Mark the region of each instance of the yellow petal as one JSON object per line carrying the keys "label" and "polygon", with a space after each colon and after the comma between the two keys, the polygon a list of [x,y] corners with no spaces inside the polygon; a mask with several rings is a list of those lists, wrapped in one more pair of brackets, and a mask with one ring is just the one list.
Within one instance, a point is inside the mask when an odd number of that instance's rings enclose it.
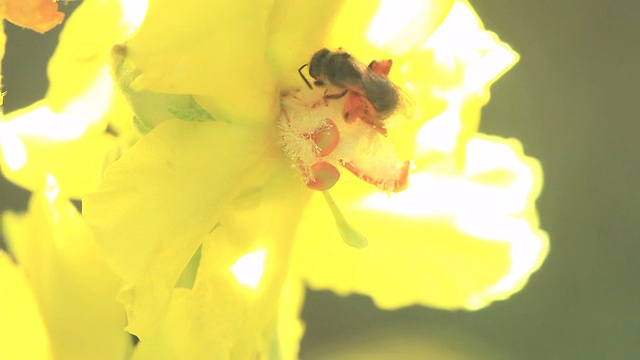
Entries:
{"label": "yellow petal", "polygon": [[232,322],[226,321],[229,316],[238,318],[242,315],[239,310],[242,299],[234,295],[226,282],[222,281],[211,281],[210,285],[197,286],[193,289],[176,288],[173,293],[172,302],[162,320],[154,326],[154,331],[138,344],[133,355],[133,360],[194,359],[229,359],[232,340],[239,332],[239,322]]}
{"label": "yellow petal", "polygon": [[387,0],[363,2],[356,0],[349,0],[344,3],[333,27],[331,36],[328,40],[329,47],[343,47],[367,63],[375,59],[379,60],[386,56],[396,58],[412,50],[418,49],[421,45],[442,21],[455,1],[449,0]]}
{"label": "yellow petal", "polygon": [[160,93],[147,90],[136,91],[132,89],[130,85],[139,76],[139,71],[133,67],[126,55],[126,48],[120,45],[116,47],[113,53],[113,75],[116,80],[121,92],[115,92],[124,98],[136,116],[131,116],[126,120],[133,124],[140,133],[145,134],[159,123],[168,119],[175,118],[193,121],[203,121],[212,120],[211,115],[199,106],[195,101],[193,95]]}
{"label": "yellow petal", "polygon": [[129,319],[129,330],[142,337],[148,334],[155,321],[161,317],[168,304],[172,290],[185,266],[200,244],[201,237],[211,231],[218,223],[221,209],[248,184],[252,184],[255,176],[269,168],[271,158],[276,158],[277,144],[262,127],[236,127],[220,122],[191,122],[168,120],[159,125],[144,137],[105,173],[105,178],[98,192],[88,195],[83,201],[83,212],[117,273],[125,280],[126,288],[120,297],[127,307]]}
{"label": "yellow petal", "polygon": [[[175,288],[168,311],[149,335],[140,341],[133,359],[197,359],[202,358],[231,359],[246,359],[263,358],[277,346],[273,325],[277,321],[278,306],[295,304],[296,294],[286,292],[284,301],[280,296],[283,283],[287,274],[290,254],[301,207],[307,199],[308,192],[294,175],[287,163],[273,164],[276,170],[259,176],[253,184],[229,203],[220,218],[220,225],[201,239],[203,243],[201,262],[193,289]],[[282,309],[286,314],[293,309]]]}
{"label": "yellow petal", "polygon": [[125,317],[123,307],[114,299],[120,284],[119,279],[108,269],[88,227],[70,202],[58,196],[58,190],[52,181],[50,190],[46,193],[35,193],[31,198],[27,214],[22,216],[9,213],[5,215],[3,223],[10,248],[27,273],[48,333],[54,358],[67,359],[122,359],[130,349],[131,344],[128,334],[124,333]]}
{"label": "yellow petal", "polygon": [[48,72],[51,84],[45,100],[9,115],[6,123],[0,123],[0,142],[3,154],[0,164],[5,175],[14,182],[33,191],[43,191],[46,184],[46,178],[50,173],[54,176],[65,193],[76,198],[83,196],[86,192],[95,190],[106,165],[112,161],[116,144],[111,136],[103,134],[108,122],[114,119],[131,118],[129,109],[121,106],[122,99],[114,96],[114,85],[110,72],[109,63],[111,47],[131,31],[131,26],[123,18],[123,10],[117,1],[100,1],[90,0],[84,2],[72,16],[61,35],[60,44],[50,62]]}
{"label": "yellow petal", "polygon": [[277,342],[278,356],[269,357],[275,359],[294,360],[299,358],[298,354],[304,330],[304,325],[300,317],[304,301],[305,289],[303,283],[295,272],[290,271],[282,289],[279,302],[275,328],[275,333],[269,344],[273,347]]}
{"label": "yellow petal", "polygon": [[48,337],[36,300],[32,292],[26,276],[12,262],[8,255],[0,250],[0,299],[0,340],[0,359],[51,359]]}
{"label": "yellow petal", "polygon": [[392,73],[393,80],[404,87],[416,102],[415,116],[417,120],[403,127],[404,133],[400,134],[406,141],[401,141],[403,153],[412,153],[415,166],[419,169],[447,158],[453,167],[462,168],[464,165],[465,148],[467,143],[478,131],[481,109],[489,99],[489,87],[517,61],[519,56],[509,46],[501,42],[496,35],[484,29],[476,14],[466,3],[457,2],[439,27],[421,47],[394,62],[401,71]]}
{"label": "yellow petal", "polygon": [[325,46],[334,50],[341,47],[367,64],[372,60],[388,57],[396,58],[410,50],[419,48],[445,17],[454,2],[450,0],[438,1],[372,1],[344,0],[327,3],[319,1],[302,3],[282,1],[276,3],[270,19],[270,55],[279,73],[281,87],[299,87],[303,84],[296,70],[303,64],[308,63],[312,55]]}
{"label": "yellow petal", "polygon": [[[395,74],[395,81],[407,88],[415,96],[419,106],[419,112],[434,114],[429,109],[445,107],[438,114],[438,126],[442,129],[446,129],[446,134],[435,134],[431,126],[426,125],[422,132],[432,134],[432,138],[440,139],[440,151],[455,150],[459,166],[463,161],[463,154],[466,143],[478,132],[480,109],[489,99],[489,87],[518,61],[518,55],[492,32],[485,30],[478,16],[466,2],[456,2],[440,26],[424,43],[420,48],[399,62],[400,72]],[[425,120],[434,117],[429,115]]]}
{"label": "yellow petal", "polygon": [[484,90],[515,64],[519,56],[507,45],[501,41],[495,34],[486,30],[478,16],[467,2],[456,2],[438,28],[422,45],[421,49],[433,53],[435,63],[443,69],[447,68],[452,69],[457,68],[462,70],[463,74],[460,85],[462,91],[469,93],[480,92]]}
{"label": "yellow petal", "polygon": [[100,181],[105,167],[113,159],[116,144],[112,136],[99,132],[86,132],[86,123],[75,114],[56,114],[48,106],[38,103],[10,115],[7,122],[0,122],[0,146],[1,150],[0,167],[5,177],[15,183],[32,191],[45,191],[47,184],[47,177],[53,175],[57,180],[60,187],[71,197],[79,198],[88,192],[96,189]]}
{"label": "yellow petal", "polygon": [[[328,46],[326,42],[330,31],[333,27],[339,9],[343,6],[344,0],[334,1],[329,2],[320,0],[304,1],[293,1],[281,0],[275,2],[268,21],[268,56],[278,76],[278,83],[281,88],[291,88],[305,86],[298,73],[298,68],[304,64],[309,62],[312,55],[322,48]],[[361,12],[354,14],[358,16]]]}
{"label": "yellow petal", "polygon": [[[135,91],[145,89],[159,92],[200,95],[197,101],[217,119],[238,122],[256,122],[273,121],[277,112],[277,91],[273,72],[269,70],[266,57],[267,37],[267,22],[272,2],[267,0],[256,2],[248,6],[243,2],[225,0],[212,2],[194,0],[178,2],[170,0],[158,0],[150,3],[146,17],[140,28],[127,44],[128,54],[134,66],[142,72],[140,76],[132,85]],[[243,40],[237,40],[240,34]]]}
{"label": "yellow petal", "polygon": [[547,237],[538,227],[534,203],[541,186],[541,170],[535,159],[525,158],[518,142],[480,136],[469,143],[464,173],[421,173],[412,175],[409,188],[398,194],[369,194],[343,180],[332,192],[348,221],[370,241],[367,248],[358,250],[345,246],[333,230],[327,235],[326,228],[331,219],[325,204],[317,200],[306,214],[300,229],[295,258],[299,270],[313,287],[331,289],[342,294],[355,292],[370,295],[380,307],[387,308],[419,304],[449,309],[459,308],[478,309],[495,300],[506,298],[523,286],[530,274],[539,267],[547,252]]}
{"label": "yellow petal", "polygon": [[127,21],[125,17],[126,13],[119,1],[85,0],[74,12],[67,22],[60,36],[59,43],[48,65],[48,74],[50,85],[46,96],[50,106],[57,112],[61,112],[70,106],[70,102],[79,100],[76,98],[91,96],[94,108],[108,107],[113,85],[110,75],[110,62],[111,50],[114,45],[124,41],[131,32],[134,25]]}

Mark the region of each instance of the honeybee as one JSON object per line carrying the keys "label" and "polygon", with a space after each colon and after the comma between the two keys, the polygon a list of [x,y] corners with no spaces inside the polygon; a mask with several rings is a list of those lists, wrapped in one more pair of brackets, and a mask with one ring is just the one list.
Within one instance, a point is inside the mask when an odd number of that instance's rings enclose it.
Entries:
{"label": "honeybee", "polygon": [[300,75],[309,88],[314,88],[301,71],[308,65],[309,75],[314,79],[313,84],[319,86],[331,85],[344,90],[336,94],[325,93],[324,100],[337,99],[347,96],[342,112],[345,121],[352,122],[359,118],[385,136],[387,135],[384,120],[391,116],[398,108],[401,102],[401,95],[399,89],[387,78],[392,65],[392,60],[372,61],[367,67],[354,57],[340,48],[336,51],[323,48],[315,53],[308,64],[305,64],[298,69]]}

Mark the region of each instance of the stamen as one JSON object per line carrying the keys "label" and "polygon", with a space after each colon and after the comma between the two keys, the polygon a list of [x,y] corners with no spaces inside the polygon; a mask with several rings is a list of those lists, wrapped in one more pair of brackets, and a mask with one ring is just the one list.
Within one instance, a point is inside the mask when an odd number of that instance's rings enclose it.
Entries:
{"label": "stamen", "polygon": [[368,246],[368,240],[361,233],[356,230],[349,224],[333,199],[330,195],[328,191],[323,191],[323,194],[331,210],[333,215],[339,232],[343,240],[346,244],[355,248],[362,249]]}
{"label": "stamen", "polygon": [[310,166],[310,178],[307,182],[307,186],[312,189],[315,190],[325,191],[333,187],[340,177],[340,173],[336,167],[325,161],[321,161]]}
{"label": "stamen", "polygon": [[314,152],[316,156],[323,157],[328,155],[332,153],[338,145],[340,141],[340,133],[335,123],[331,119],[327,118],[326,121],[326,125],[318,129],[310,136],[313,141],[315,145]]}
{"label": "stamen", "polygon": [[[333,187],[341,175],[338,170],[341,166],[362,180],[375,186],[384,192],[400,192],[408,186],[410,161],[397,156],[396,138],[387,136],[387,126],[394,131],[408,119],[405,113],[398,110],[399,95],[393,84],[386,79],[392,64],[391,60],[372,61],[364,71],[369,75],[375,74],[376,78],[366,83],[377,88],[347,89],[336,87],[327,88],[300,89],[283,92],[281,100],[282,108],[278,126],[284,153],[291,159],[293,166],[298,168],[307,187],[314,190],[326,191]],[[346,234],[351,232],[347,225],[340,231]],[[378,111],[372,100],[379,105],[382,111]]]}

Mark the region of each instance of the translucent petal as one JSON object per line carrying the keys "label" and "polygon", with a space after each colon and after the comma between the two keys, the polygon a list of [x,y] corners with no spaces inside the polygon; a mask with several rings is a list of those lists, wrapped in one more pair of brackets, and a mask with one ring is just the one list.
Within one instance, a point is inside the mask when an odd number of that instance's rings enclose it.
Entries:
{"label": "translucent petal", "polygon": [[70,202],[58,196],[58,190],[52,180],[50,190],[46,193],[35,193],[31,198],[28,212],[22,216],[9,213],[5,215],[3,223],[9,246],[28,276],[50,339],[52,351],[57,359],[122,359],[130,349],[131,343],[128,335],[123,330],[125,323],[124,308],[114,299],[121,282],[108,268],[88,228],[79,214]]}
{"label": "translucent petal", "polygon": [[0,250],[0,299],[0,338],[0,359],[15,359],[19,358],[30,359],[40,359],[44,360],[51,359],[48,337],[36,300],[25,275],[18,267],[14,265],[8,255]]}
{"label": "translucent petal", "polygon": [[11,114],[5,122],[0,122],[0,167],[5,177],[15,183],[32,191],[45,191],[47,184],[47,177],[53,175],[64,192],[74,198],[79,198],[88,192],[96,189],[101,179],[105,166],[112,161],[115,155],[116,143],[112,136],[96,131],[89,131],[82,115],[67,113],[56,113],[41,102]]}
{"label": "translucent petal", "polygon": [[332,29],[331,36],[328,40],[328,46],[333,48],[342,47],[367,63],[372,60],[391,57],[396,58],[420,46],[442,21],[453,4],[453,0],[387,0],[364,2],[356,0],[347,0],[341,10]]}
{"label": "translucent petal", "polygon": [[[220,218],[220,224],[209,234],[203,236],[202,256],[195,285],[192,290],[175,289],[168,311],[151,333],[140,342],[133,359],[196,359],[200,358],[233,359],[253,359],[270,352],[273,329],[281,299],[280,294],[288,269],[289,257],[300,212],[309,192],[300,184],[287,164],[273,164],[279,170],[260,177],[248,188],[231,201]],[[293,294],[287,293],[286,305],[293,304]]]}
{"label": "translucent petal", "polygon": [[394,69],[390,75],[391,79],[405,90],[410,100],[416,101],[413,115],[414,121],[407,124],[405,131],[404,151],[413,152],[414,165],[420,168],[444,157],[449,157],[454,167],[463,167],[466,143],[478,132],[481,108],[489,101],[489,89],[492,84],[518,61],[518,55],[506,44],[500,41],[496,35],[486,30],[471,7],[466,2],[455,2],[450,8],[437,29],[431,33],[426,40],[402,56],[394,59]]}
{"label": "translucent petal", "polygon": [[519,142],[486,137],[478,137],[469,142],[464,172],[424,172],[413,174],[409,188],[398,194],[368,193],[357,182],[341,181],[332,192],[348,221],[369,239],[369,246],[361,251],[343,245],[335,230],[326,230],[326,224],[332,220],[326,205],[316,199],[306,213],[300,228],[295,250],[297,267],[312,287],[328,288],[342,294],[355,292],[370,295],[383,309],[418,304],[450,309],[459,308],[477,309],[499,299],[504,299],[522,287],[531,273],[539,267],[547,252],[548,242],[546,235],[538,227],[534,201],[540,190],[542,179],[540,167],[534,160],[523,155]]}
{"label": "translucent petal", "polygon": [[[267,24],[272,2],[267,0],[253,3],[248,7],[246,3],[231,0],[211,1],[193,0],[186,1],[159,0],[150,3],[146,17],[139,30],[127,44],[128,54],[135,67],[142,71],[141,76],[131,85],[137,90],[145,89],[159,92],[200,95],[198,102],[217,119],[238,122],[261,122],[273,120],[277,112],[277,92],[274,74],[269,69],[266,58],[267,38]],[[239,34],[244,40],[239,41]]]}
{"label": "translucent petal", "polygon": [[457,126],[458,151],[464,151],[465,144],[478,130],[480,108],[486,104],[489,99],[489,87],[517,62],[519,57],[508,45],[504,43],[493,33],[486,30],[478,17],[468,3],[456,2],[438,29],[399,67],[403,70],[397,75],[396,81],[412,91],[419,104],[419,111],[424,112],[438,105],[445,105],[445,114],[440,112],[448,121],[455,119],[462,120],[459,124],[449,123],[451,128]]}
{"label": "translucent petal", "polygon": [[271,138],[269,132],[259,127],[236,127],[220,122],[188,122],[176,120],[167,120],[156,127],[107,170],[103,183],[98,191],[85,197],[83,204],[84,215],[96,234],[97,240],[106,251],[110,262],[125,281],[125,291],[120,295],[127,308],[129,319],[129,330],[144,338],[168,306],[172,290],[184,268],[200,244],[202,236],[210,232],[220,220],[220,212],[228,205],[228,201],[255,182],[258,174],[270,169],[271,159],[277,158],[277,142]]}

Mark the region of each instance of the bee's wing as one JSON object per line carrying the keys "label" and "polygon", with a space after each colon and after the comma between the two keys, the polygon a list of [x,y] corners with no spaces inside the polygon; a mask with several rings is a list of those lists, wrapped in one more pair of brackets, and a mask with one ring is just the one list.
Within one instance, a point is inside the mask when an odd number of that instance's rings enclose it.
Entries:
{"label": "bee's wing", "polygon": [[407,91],[401,87],[394,84],[395,87],[398,92],[399,96],[399,102],[398,107],[396,111],[409,119],[413,119],[417,115],[415,98]]}
{"label": "bee's wing", "polygon": [[[392,82],[391,83],[392,85],[398,93],[398,105],[394,111],[394,114],[400,114],[408,118],[413,118],[416,113],[416,102],[410,94],[404,89]],[[389,80],[389,75],[393,62],[391,59],[386,59],[382,60],[373,60],[368,66],[369,74],[374,77],[382,77]]]}

